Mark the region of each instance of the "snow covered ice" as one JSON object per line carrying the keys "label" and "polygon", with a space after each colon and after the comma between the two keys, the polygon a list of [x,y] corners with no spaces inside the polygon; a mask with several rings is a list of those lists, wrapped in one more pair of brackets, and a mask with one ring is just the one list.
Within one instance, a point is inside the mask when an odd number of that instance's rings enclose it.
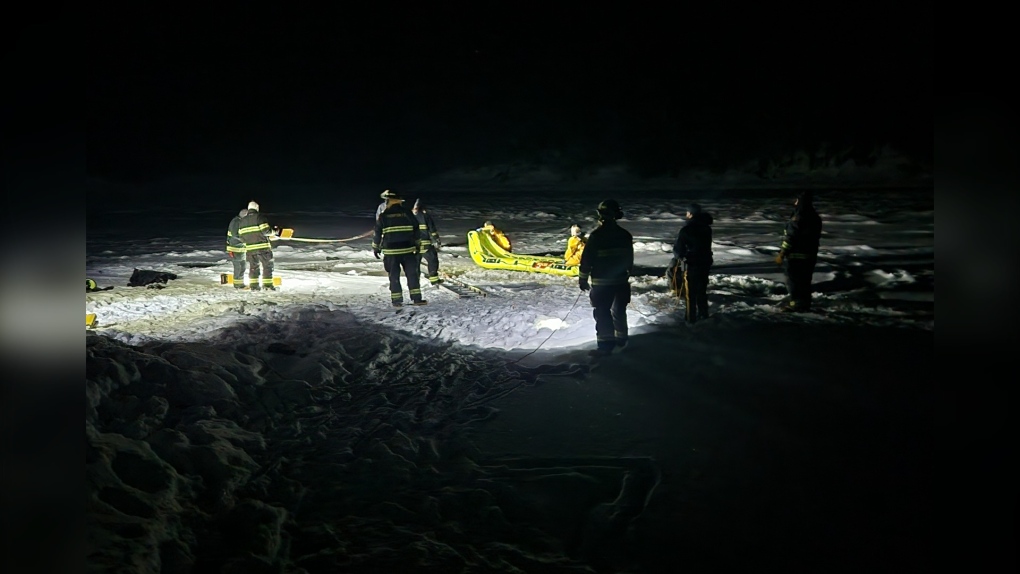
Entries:
{"label": "snow covered ice", "polygon": [[[99,214],[88,222],[86,274],[107,290],[86,294],[86,312],[98,315],[98,328],[86,332],[88,562],[91,568],[145,572],[664,572],[678,568],[742,569],[778,565],[792,552],[801,564],[869,564],[881,557],[891,565],[917,564],[900,547],[923,536],[927,527],[931,412],[927,407],[934,367],[934,199],[930,191],[817,191],[815,202],[825,224],[811,313],[780,313],[776,306],[786,293],[781,271],[772,261],[796,192],[692,193],[635,192],[618,195],[636,250],[629,347],[593,362],[594,320],[575,278],[481,269],[466,254],[464,234],[490,218],[512,238],[515,252],[562,254],[572,224],[594,229],[596,205],[612,193],[422,194],[442,233],[441,271],[484,289],[489,296],[463,297],[422,280],[427,306],[391,309],[386,276],[367,239],[328,243],[276,242],[274,252],[281,290],[251,294],[220,285],[219,274],[231,272],[222,234],[238,206]],[[663,277],[686,206],[696,200],[715,216],[709,320],[688,326]],[[368,193],[361,205],[262,205],[272,223],[306,238],[350,238],[370,230],[377,201]],[[126,287],[134,268],[176,273],[162,288]]]}

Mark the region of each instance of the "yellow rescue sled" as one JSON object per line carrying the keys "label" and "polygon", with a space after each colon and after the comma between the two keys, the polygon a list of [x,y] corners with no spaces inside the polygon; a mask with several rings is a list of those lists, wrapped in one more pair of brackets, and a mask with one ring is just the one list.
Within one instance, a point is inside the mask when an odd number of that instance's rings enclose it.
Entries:
{"label": "yellow rescue sled", "polygon": [[578,265],[567,265],[563,258],[547,256],[527,255],[521,255],[507,252],[495,243],[490,234],[476,230],[472,230],[467,233],[467,245],[472,260],[481,267],[488,269],[494,269],[540,273],[572,277],[578,276]]}

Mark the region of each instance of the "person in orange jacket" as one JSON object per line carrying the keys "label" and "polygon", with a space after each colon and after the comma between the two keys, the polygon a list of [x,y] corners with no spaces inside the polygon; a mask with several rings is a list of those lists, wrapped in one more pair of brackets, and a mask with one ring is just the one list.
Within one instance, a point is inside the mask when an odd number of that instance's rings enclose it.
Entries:
{"label": "person in orange jacket", "polygon": [[487,220],[483,225],[482,229],[491,234],[498,246],[507,252],[512,252],[512,246],[510,241],[502,231],[496,228],[492,222]]}
{"label": "person in orange jacket", "polygon": [[582,254],[585,244],[587,238],[579,226],[575,224],[570,228],[571,236],[568,240],[568,244],[564,253],[564,258],[566,265],[570,266],[579,265]]}

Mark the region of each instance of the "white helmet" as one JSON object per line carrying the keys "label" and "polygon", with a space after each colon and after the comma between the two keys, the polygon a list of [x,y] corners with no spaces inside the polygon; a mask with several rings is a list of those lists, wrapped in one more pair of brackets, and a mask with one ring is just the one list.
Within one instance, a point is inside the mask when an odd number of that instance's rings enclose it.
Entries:
{"label": "white helmet", "polygon": [[259,205],[258,203],[254,201],[250,201],[248,205],[248,209],[258,211],[259,209]]}

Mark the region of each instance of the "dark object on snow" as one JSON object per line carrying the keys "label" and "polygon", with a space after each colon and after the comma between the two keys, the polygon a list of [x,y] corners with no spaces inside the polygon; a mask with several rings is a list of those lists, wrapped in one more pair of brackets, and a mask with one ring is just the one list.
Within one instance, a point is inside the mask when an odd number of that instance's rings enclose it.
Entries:
{"label": "dark object on snow", "polygon": [[177,275],[169,272],[162,272],[151,270],[140,270],[135,268],[127,286],[144,286],[156,284],[161,284],[165,285],[170,279],[177,279]]}
{"label": "dark object on snow", "polygon": [[94,292],[108,290],[113,289],[113,286],[109,286],[100,288],[94,280],[86,278],[86,292]]}

